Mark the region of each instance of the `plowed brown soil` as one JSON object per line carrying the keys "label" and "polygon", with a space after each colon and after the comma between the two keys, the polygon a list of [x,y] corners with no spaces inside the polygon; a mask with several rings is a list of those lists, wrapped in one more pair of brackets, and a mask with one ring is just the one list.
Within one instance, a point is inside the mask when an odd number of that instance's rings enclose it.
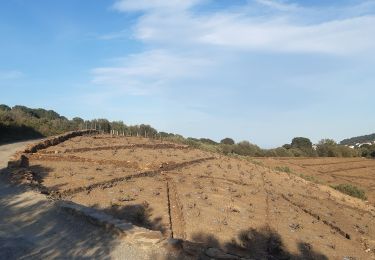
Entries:
{"label": "plowed brown soil", "polygon": [[259,162],[265,166],[273,168],[280,167],[287,167],[295,174],[299,175],[301,174],[312,177],[318,182],[328,185],[347,184],[352,184],[364,190],[370,203],[375,206],[375,160],[362,158],[254,158],[254,162]]}
{"label": "plowed brown soil", "polygon": [[[375,258],[375,209],[371,204],[342,194],[326,186],[309,182],[295,175],[273,170],[274,167],[286,165],[294,171],[317,176],[327,175],[334,179],[339,175],[359,183],[365,182],[374,186],[371,173],[372,162],[359,159],[331,161],[306,159],[292,160],[258,159],[254,162],[224,156],[186,147],[159,147],[160,141],[133,137],[86,136],[77,137],[29,156],[30,170],[38,183],[58,198],[62,197],[84,205],[97,208],[124,220],[152,229],[161,230],[166,237],[172,237],[194,242],[205,247],[219,247],[225,251],[239,256],[269,259],[280,259],[284,258],[301,259],[369,259]],[[132,144],[156,144],[149,146],[119,147]],[[357,168],[341,172],[344,167]],[[89,148],[84,151],[71,150]],[[107,149],[112,145],[114,149]]]}

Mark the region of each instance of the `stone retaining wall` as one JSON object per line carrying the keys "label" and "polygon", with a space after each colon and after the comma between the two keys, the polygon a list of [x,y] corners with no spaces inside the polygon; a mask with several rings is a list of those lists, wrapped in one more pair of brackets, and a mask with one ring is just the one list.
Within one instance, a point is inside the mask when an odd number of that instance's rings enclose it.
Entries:
{"label": "stone retaining wall", "polygon": [[28,145],[25,149],[18,152],[12,156],[8,162],[8,168],[28,167],[28,158],[24,155],[26,154],[35,153],[39,151],[40,150],[48,148],[48,147],[56,145],[74,137],[91,134],[95,134],[99,132],[95,130],[80,130],[78,131],[73,131],[65,133],[60,135],[49,137],[38,142]]}
{"label": "stone retaining wall", "polygon": [[87,221],[93,224],[101,227],[109,231],[121,236],[122,238],[134,243],[142,243],[143,246],[148,245],[153,245],[159,243],[164,240],[164,238],[160,231],[155,231],[140,227],[124,221],[115,218],[107,214],[93,208],[91,208],[71,202],[65,201],[58,201],[54,203],[56,203],[58,207],[72,215],[82,218]]}

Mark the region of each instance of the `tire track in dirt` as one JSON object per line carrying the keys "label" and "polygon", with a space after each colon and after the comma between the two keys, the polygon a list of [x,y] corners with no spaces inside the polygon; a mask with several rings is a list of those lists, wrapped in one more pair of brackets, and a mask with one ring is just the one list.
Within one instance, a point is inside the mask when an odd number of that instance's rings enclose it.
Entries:
{"label": "tire track in dirt", "polygon": [[370,180],[374,181],[375,180],[374,177],[357,176],[353,175],[347,175],[335,174],[330,175],[338,178],[350,178],[357,179]]}
{"label": "tire track in dirt", "polygon": [[131,175],[116,178],[106,181],[99,182],[91,184],[90,185],[67,190],[61,192],[49,189],[43,186],[44,193],[50,193],[51,196],[57,199],[64,198],[74,195],[81,192],[88,191],[99,188],[110,188],[122,182],[130,180],[130,179],[146,177],[153,177],[162,173],[163,172],[179,169],[192,165],[201,163],[202,162],[215,159],[215,157],[210,157],[206,158],[202,158],[190,161],[179,163],[169,164],[165,164],[161,165],[159,169],[142,172]]}
{"label": "tire track in dirt", "polygon": [[53,162],[57,161],[78,162],[89,163],[93,163],[103,165],[112,165],[130,168],[140,169],[140,168],[137,162],[126,161],[112,160],[98,160],[71,155],[64,156],[60,155],[56,155],[44,154],[37,153],[39,154],[34,154],[28,155],[29,160],[48,161],[53,161]]}
{"label": "tire track in dirt", "polygon": [[[353,170],[367,168],[375,168],[375,166],[365,166],[348,168],[332,170],[330,171],[323,171],[315,169],[312,167],[310,166],[319,166],[318,164],[314,164],[308,165],[300,164],[288,161],[285,160],[287,159],[283,159],[277,158],[279,159],[275,159],[275,160],[280,162],[281,163],[289,164],[295,166],[312,171],[317,173],[317,175],[325,174],[327,173],[340,172],[349,170]],[[320,165],[322,166],[326,165],[324,164]]]}
{"label": "tire track in dirt", "polygon": [[[334,170],[330,171],[323,171],[317,170],[311,167],[308,167],[304,166],[294,163],[288,161],[285,163],[290,164],[311,171],[315,172],[315,175],[320,176],[320,175],[324,175],[328,173],[343,172],[351,170],[366,169],[366,168],[370,169],[375,168],[375,166],[369,166],[355,167],[343,169]],[[334,178],[342,179],[346,181],[353,182],[353,180],[349,180],[342,177],[346,177],[347,176],[342,176],[335,174],[335,175],[333,174],[329,176],[331,176]],[[287,159],[274,159],[280,162],[284,160],[284,161]],[[354,176],[352,177],[365,179],[367,177],[361,177]],[[371,180],[372,180],[372,178],[368,178]]]}
{"label": "tire track in dirt", "polygon": [[309,159],[319,159],[320,157],[277,157],[278,158],[276,159],[276,157],[271,157],[272,158],[278,160],[282,161],[286,161],[293,159],[291,160],[297,161]]}
{"label": "tire track in dirt", "polygon": [[335,181],[342,180],[348,183],[350,183],[356,185],[360,187],[364,187],[363,184],[364,183],[361,183],[352,178],[347,178],[340,176],[332,174],[332,175],[329,176],[332,177]]}
{"label": "tire track in dirt", "polygon": [[183,207],[179,199],[179,198],[176,185],[174,181],[170,178],[169,177],[166,181],[167,190],[168,208],[170,227],[171,237],[174,238],[182,239],[186,239],[185,225],[185,221],[182,209]]}
{"label": "tire track in dirt", "polygon": [[367,169],[371,169],[375,168],[375,166],[363,166],[359,167],[355,167],[349,168],[339,169],[327,171],[317,171],[323,174],[330,173],[340,172],[352,170]]}
{"label": "tire track in dirt", "polygon": [[250,184],[243,182],[229,179],[220,177],[205,176],[201,175],[196,177],[199,178],[211,179],[224,181],[226,182],[235,184],[241,186],[252,186],[252,184]]}
{"label": "tire track in dirt", "polygon": [[351,237],[348,233],[344,232],[341,228],[334,224],[326,220],[321,218],[319,215],[299,204],[293,201],[283,194],[281,194],[281,197],[292,205],[298,208],[307,214],[326,225],[333,230],[346,239],[351,239]]}
{"label": "tire track in dirt", "polygon": [[330,165],[343,164],[354,163],[361,162],[362,163],[367,161],[361,160],[351,160],[353,161],[346,160],[348,161],[341,162],[337,162],[323,163],[319,163],[315,164],[311,163],[312,164],[301,164],[301,166],[309,167],[310,166],[323,166]]}
{"label": "tire track in dirt", "polygon": [[[108,146],[88,147],[76,148],[66,149],[60,152],[65,153],[85,152],[92,151],[103,151],[107,150],[126,149],[140,148],[153,149],[178,149],[182,150],[185,149],[189,149],[190,147],[186,145],[166,144],[131,144],[127,145],[116,145]],[[52,154],[56,152],[54,151],[41,151],[41,153],[46,154]]]}
{"label": "tire track in dirt", "polygon": [[327,200],[328,200],[334,204],[339,208],[344,208],[349,209],[361,214],[367,214],[375,218],[375,211],[369,210],[364,210],[357,207],[351,206],[347,204],[340,203],[336,201],[331,198],[327,198]]}
{"label": "tire track in dirt", "polygon": [[308,167],[302,166],[299,164],[288,161],[285,160],[287,159],[279,158],[276,159],[275,157],[275,161],[277,161],[284,164],[287,164],[299,167],[305,169],[311,170],[317,172],[319,172],[315,170]]}

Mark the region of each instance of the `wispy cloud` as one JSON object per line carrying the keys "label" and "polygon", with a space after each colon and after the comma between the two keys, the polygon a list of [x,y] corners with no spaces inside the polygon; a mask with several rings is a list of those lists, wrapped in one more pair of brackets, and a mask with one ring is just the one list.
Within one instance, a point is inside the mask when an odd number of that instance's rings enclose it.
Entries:
{"label": "wispy cloud", "polygon": [[[375,54],[375,13],[369,11],[373,5],[369,2],[348,6],[341,6],[337,11],[342,15],[332,15],[332,7],[308,7],[299,5],[291,1],[261,0],[248,1],[240,6],[236,6],[200,12],[197,8],[210,4],[210,0],[142,0],[138,1],[126,0],[117,0],[113,6],[116,11],[130,13],[140,13],[132,27],[119,32],[106,35],[103,39],[114,39],[123,36],[125,31],[134,33],[128,36],[143,43],[149,51],[141,52],[124,58],[121,63],[105,67],[92,69],[93,80],[95,84],[114,88],[128,94],[143,95],[152,93],[159,89],[171,87],[178,80],[182,81],[188,78],[193,78],[205,73],[208,67],[215,64],[222,68],[234,56],[238,60],[253,53],[305,55],[318,54],[336,57],[345,57],[370,56]],[[221,71],[215,72],[220,75]]]}
{"label": "wispy cloud", "polygon": [[209,66],[210,62],[199,57],[195,57],[191,55],[176,54],[163,50],[154,50],[116,59],[117,64],[111,67],[94,68],[92,72],[94,77],[92,81],[94,84],[101,85],[108,87],[112,87],[113,90],[128,94],[139,95],[144,95],[151,94],[156,91],[167,82],[169,82],[175,79],[180,79],[198,77],[204,67]]}
{"label": "wispy cloud", "polygon": [[275,18],[264,21],[254,21],[248,18],[236,18],[232,19],[225,17],[221,20],[215,20],[207,24],[211,28],[210,32],[203,36],[198,40],[204,43],[234,48],[240,48],[243,50],[256,50],[276,52],[315,53],[322,53],[338,55],[351,55],[375,50],[375,17],[371,16],[332,21],[313,25],[303,26]]}
{"label": "wispy cloud", "polygon": [[293,11],[298,10],[300,9],[298,5],[296,4],[292,4],[284,2],[279,1],[267,0],[256,0],[257,3],[264,5],[271,8],[277,9],[283,11]]}
{"label": "wispy cloud", "polygon": [[173,11],[186,9],[201,1],[199,0],[144,0],[139,0],[135,1],[131,0],[120,0],[115,2],[112,8],[122,11],[130,12],[133,11],[152,11],[156,10],[169,11]]}
{"label": "wispy cloud", "polygon": [[[123,6],[117,10],[128,12],[134,10],[141,10],[145,12],[135,27],[135,37],[147,43],[184,44],[188,43],[212,45],[217,45],[230,48],[238,48],[244,50],[261,50],[275,52],[305,52],[348,55],[375,50],[375,15],[369,15],[355,17],[351,16],[320,22],[303,20],[304,12],[310,15],[313,10],[301,8],[294,4],[289,4],[268,0],[257,0],[256,2],[269,8],[283,11],[282,13],[272,12],[260,15],[254,15],[254,8],[262,8],[253,3],[251,13],[249,7],[228,12],[224,10],[214,13],[197,14],[189,8],[200,1],[187,1],[182,4],[178,1],[143,1],[139,3],[133,1],[123,0],[117,2],[115,6]],[[167,8],[172,8],[173,12],[165,12]],[[324,13],[324,9],[319,12]]]}

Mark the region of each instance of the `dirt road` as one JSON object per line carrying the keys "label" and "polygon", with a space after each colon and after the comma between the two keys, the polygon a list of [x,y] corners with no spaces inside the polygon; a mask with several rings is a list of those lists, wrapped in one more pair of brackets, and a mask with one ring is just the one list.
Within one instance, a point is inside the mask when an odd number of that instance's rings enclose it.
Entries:
{"label": "dirt road", "polygon": [[[115,236],[105,232],[99,228],[81,220],[71,216],[66,213],[61,211],[54,203],[48,200],[42,195],[33,191],[18,187],[11,186],[0,178],[0,259],[48,259],[52,258],[67,259],[76,258],[125,259],[149,259],[162,258],[159,248],[140,248],[126,243]],[[4,173],[9,156],[30,142],[20,142],[0,146],[0,172]]]}

